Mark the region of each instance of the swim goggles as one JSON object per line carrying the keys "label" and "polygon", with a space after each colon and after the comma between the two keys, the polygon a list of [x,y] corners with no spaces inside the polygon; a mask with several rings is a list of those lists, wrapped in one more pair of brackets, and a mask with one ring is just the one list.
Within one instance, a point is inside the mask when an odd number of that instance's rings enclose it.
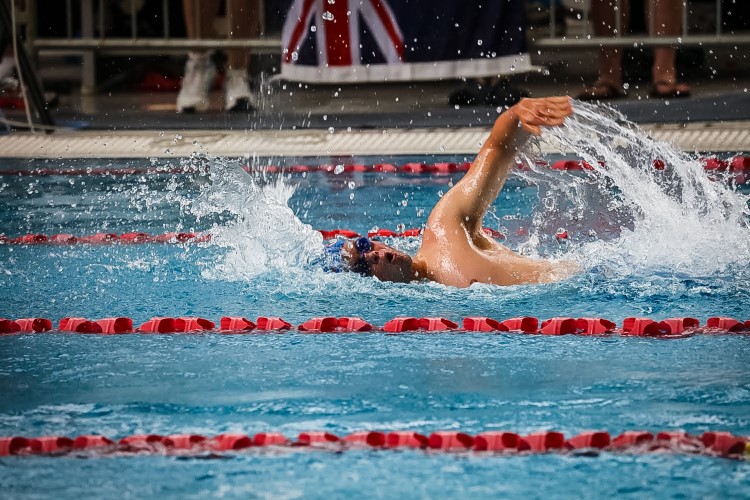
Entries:
{"label": "swim goggles", "polygon": [[352,266],[351,270],[359,273],[364,276],[371,276],[372,270],[366,259],[366,253],[372,250],[373,246],[371,241],[366,237],[361,237],[354,241],[354,245],[359,255],[357,262]]}

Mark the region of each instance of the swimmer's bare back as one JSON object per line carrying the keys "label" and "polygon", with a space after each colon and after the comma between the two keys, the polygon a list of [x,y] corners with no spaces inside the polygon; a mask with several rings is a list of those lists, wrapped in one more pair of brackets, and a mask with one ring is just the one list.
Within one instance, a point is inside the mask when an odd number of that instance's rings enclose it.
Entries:
{"label": "swimmer's bare back", "polygon": [[572,262],[554,262],[526,257],[518,254],[487,236],[481,228],[485,213],[498,196],[515,161],[516,154],[532,134],[540,135],[542,126],[562,125],[566,117],[572,114],[573,110],[569,97],[552,97],[535,99],[524,99],[498,117],[489,136],[465,176],[443,196],[431,212],[423,236],[421,248],[412,261],[415,276],[455,287],[466,287],[476,282],[504,285],[553,282],[564,278],[578,271],[578,265]]}

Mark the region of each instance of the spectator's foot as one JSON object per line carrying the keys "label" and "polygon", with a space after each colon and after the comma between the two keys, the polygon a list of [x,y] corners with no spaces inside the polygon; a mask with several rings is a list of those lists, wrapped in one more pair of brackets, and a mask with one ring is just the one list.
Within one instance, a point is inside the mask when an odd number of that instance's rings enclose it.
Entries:
{"label": "spectator's foot", "polygon": [[611,82],[603,80],[597,80],[593,85],[584,89],[576,98],[582,101],[597,101],[617,99],[625,97],[625,93],[616,85]]}
{"label": "spectator's foot", "polygon": [[251,112],[255,110],[257,106],[256,100],[250,89],[248,78],[247,70],[229,69],[226,74],[225,87],[225,110],[231,112]]}
{"label": "spectator's foot", "polygon": [[485,104],[487,95],[488,95],[490,89],[488,85],[484,84],[477,80],[473,79],[470,79],[465,81],[462,85],[451,93],[448,98],[449,103],[451,106],[462,105],[475,106]]}
{"label": "spectator's foot", "polygon": [[690,96],[690,88],[685,84],[680,82],[661,80],[653,83],[653,87],[649,95],[654,98],[682,98]]}
{"label": "spectator's foot", "polygon": [[493,106],[510,107],[516,104],[522,99],[530,96],[529,92],[524,89],[512,86],[509,80],[505,79],[500,79],[489,91],[486,96],[485,104]]}
{"label": "spectator's foot", "polygon": [[178,94],[176,107],[178,112],[183,113],[193,113],[199,111],[205,111],[208,107],[208,93],[211,87],[216,74],[215,67],[211,61],[210,53],[201,53],[189,52],[185,69],[185,73],[182,80],[182,88]]}

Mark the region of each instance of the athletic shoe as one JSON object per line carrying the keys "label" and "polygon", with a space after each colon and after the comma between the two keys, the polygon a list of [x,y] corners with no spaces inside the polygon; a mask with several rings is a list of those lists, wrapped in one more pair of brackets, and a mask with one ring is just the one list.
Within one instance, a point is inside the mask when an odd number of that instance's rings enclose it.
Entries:
{"label": "athletic shoe", "polygon": [[251,93],[248,78],[247,69],[228,69],[225,78],[225,109],[230,112],[251,112],[255,110],[257,106],[257,102],[255,96]]}
{"label": "athletic shoe", "polygon": [[186,63],[185,72],[182,81],[182,86],[177,98],[177,111],[181,113],[193,113],[197,111],[205,111],[208,107],[208,93],[216,76],[215,67],[211,61],[211,57],[210,53],[200,53],[190,52]]}

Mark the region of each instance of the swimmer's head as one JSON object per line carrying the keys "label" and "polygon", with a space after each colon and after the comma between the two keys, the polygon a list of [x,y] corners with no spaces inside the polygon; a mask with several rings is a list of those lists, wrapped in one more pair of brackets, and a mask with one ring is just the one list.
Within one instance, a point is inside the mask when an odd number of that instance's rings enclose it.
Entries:
{"label": "swimmer's head", "polygon": [[412,260],[409,255],[377,241],[364,237],[346,241],[341,248],[341,255],[343,263],[347,266],[350,271],[357,272],[365,276],[374,276],[382,281],[403,282],[409,282],[412,277]]}

